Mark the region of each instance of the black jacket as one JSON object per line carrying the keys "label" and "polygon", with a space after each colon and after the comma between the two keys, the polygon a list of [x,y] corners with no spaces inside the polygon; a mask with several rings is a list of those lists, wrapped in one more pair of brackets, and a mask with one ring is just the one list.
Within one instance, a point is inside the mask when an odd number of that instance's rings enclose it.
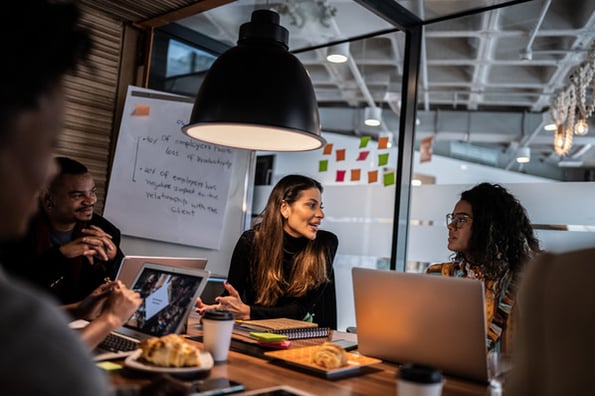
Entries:
{"label": "black jacket", "polygon": [[95,258],[92,266],[85,257],[80,257],[68,259],[60,252],[59,246],[51,246],[50,239],[50,223],[45,213],[39,213],[30,223],[27,235],[23,239],[3,244],[0,248],[0,261],[7,272],[49,292],[64,304],[75,302],[79,301],[88,295],[108,277],[114,280],[124,255],[119,247],[121,234],[115,226],[100,215],[94,214],[89,222],[77,223],[73,232],[71,240],[82,236],[81,229],[95,224],[111,236],[114,243],[118,248],[116,256],[112,261],[101,261]]}

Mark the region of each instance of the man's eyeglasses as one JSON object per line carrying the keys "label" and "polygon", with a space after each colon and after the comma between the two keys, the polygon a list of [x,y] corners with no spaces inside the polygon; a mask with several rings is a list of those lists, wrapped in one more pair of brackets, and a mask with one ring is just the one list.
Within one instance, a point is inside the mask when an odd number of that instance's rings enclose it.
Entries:
{"label": "man's eyeglasses", "polygon": [[468,215],[463,213],[459,213],[455,214],[454,213],[450,213],[446,215],[446,224],[447,226],[452,225],[457,229],[461,227],[472,220],[472,217]]}

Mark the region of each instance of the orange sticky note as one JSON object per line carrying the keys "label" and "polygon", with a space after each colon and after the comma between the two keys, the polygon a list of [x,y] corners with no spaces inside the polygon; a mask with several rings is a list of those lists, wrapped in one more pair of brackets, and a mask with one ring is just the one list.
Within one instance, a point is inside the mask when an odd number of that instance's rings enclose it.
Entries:
{"label": "orange sticky note", "polygon": [[332,143],[328,143],[330,144],[326,144],[323,149],[323,155],[330,155],[332,153],[333,145]]}
{"label": "orange sticky note", "polygon": [[339,149],[337,150],[336,151],[336,159],[337,161],[341,161],[345,160],[346,149]]}
{"label": "orange sticky note", "polygon": [[378,149],[385,149],[389,146],[388,145],[389,138],[386,136],[382,137],[379,137],[378,140]]}
{"label": "orange sticky note", "polygon": [[336,177],[336,181],[339,182],[343,182],[344,180],[346,171],[344,170],[337,170]]}
{"label": "orange sticky note", "polygon": [[133,115],[138,116],[149,116],[150,114],[150,105],[142,104],[136,104],[135,107],[133,114]]}
{"label": "orange sticky note", "polygon": [[356,160],[359,161],[361,161],[366,160],[369,154],[369,151],[361,151],[358,156]]}
{"label": "orange sticky note", "polygon": [[359,169],[352,169],[351,172],[351,181],[359,181],[361,177],[361,170]]}
{"label": "orange sticky note", "polygon": [[368,174],[368,183],[373,183],[377,182],[378,178],[378,171],[376,170],[372,171],[369,171]]}

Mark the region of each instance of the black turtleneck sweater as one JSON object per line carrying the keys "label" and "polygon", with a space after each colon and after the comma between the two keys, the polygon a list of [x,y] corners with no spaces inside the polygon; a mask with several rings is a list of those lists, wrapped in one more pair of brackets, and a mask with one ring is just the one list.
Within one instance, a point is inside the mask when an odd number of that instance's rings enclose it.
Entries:
{"label": "black turtleneck sweater", "polygon": [[[256,292],[252,276],[256,264],[253,260],[254,254],[252,253],[254,237],[254,230],[249,230],[244,232],[237,242],[233,252],[228,276],[228,281],[239,293],[244,303],[251,307],[251,319],[278,318],[282,317],[302,320],[314,307],[320,300],[325,288],[326,284],[311,289],[303,296],[298,298],[287,296],[282,296],[275,306],[267,307],[255,304]],[[284,279],[288,280],[291,273],[292,258],[306,247],[309,240],[303,237],[296,238],[284,233],[284,244],[283,269]],[[315,240],[325,246],[327,275],[329,279],[333,279],[333,269],[332,265],[338,244],[338,239],[335,234],[319,229]]]}

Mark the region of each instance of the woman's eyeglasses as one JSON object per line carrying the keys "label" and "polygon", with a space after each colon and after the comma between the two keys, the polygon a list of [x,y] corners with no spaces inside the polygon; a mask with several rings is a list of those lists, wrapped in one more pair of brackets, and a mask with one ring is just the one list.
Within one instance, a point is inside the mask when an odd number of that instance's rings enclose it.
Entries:
{"label": "woman's eyeglasses", "polygon": [[472,220],[472,217],[468,215],[463,213],[459,213],[455,214],[454,213],[450,213],[446,215],[446,224],[447,226],[451,225],[455,227],[457,229],[461,227]]}

